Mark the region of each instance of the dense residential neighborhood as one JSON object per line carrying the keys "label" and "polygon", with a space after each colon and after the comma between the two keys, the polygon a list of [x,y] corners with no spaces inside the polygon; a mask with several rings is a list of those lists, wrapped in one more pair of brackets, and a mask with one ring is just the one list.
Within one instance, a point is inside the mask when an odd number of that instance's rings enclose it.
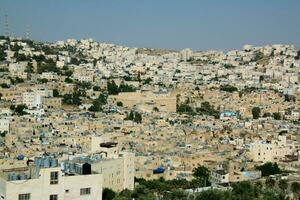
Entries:
{"label": "dense residential neighborhood", "polygon": [[[249,198],[256,195],[263,199],[299,198],[300,164],[299,156],[300,150],[300,51],[291,45],[270,45],[259,47],[244,45],[241,50],[219,51],[193,51],[187,48],[180,51],[163,49],[133,48],[98,42],[92,39],[58,41],[54,43],[42,42],[26,39],[0,36],[0,199],[39,199],[42,195],[47,199],[74,199],[78,196],[90,195],[90,199],[108,199],[101,194],[113,193],[116,199],[175,199],[176,192],[181,192],[182,197],[176,199],[207,199],[204,195],[215,195],[218,200],[222,196],[239,195],[238,191],[249,188]],[[263,188],[278,188],[271,192]],[[163,195],[161,188],[170,192]],[[141,190],[147,191],[143,197]]]}

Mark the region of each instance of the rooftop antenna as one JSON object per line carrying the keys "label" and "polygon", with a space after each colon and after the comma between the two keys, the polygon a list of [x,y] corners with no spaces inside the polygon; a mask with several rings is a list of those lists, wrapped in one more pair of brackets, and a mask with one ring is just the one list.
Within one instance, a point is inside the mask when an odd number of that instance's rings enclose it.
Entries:
{"label": "rooftop antenna", "polygon": [[9,37],[10,35],[9,29],[8,16],[9,15],[5,14],[5,18],[4,29],[4,33],[5,37]]}

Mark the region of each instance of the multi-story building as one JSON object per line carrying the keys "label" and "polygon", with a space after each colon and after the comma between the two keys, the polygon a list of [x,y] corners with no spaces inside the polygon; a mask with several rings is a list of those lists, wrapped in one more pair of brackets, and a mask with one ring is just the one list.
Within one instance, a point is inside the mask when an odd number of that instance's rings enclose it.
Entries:
{"label": "multi-story building", "polygon": [[42,96],[33,91],[27,91],[29,92],[24,92],[22,95],[22,103],[26,105],[27,107],[31,109],[32,108],[40,108],[42,104]]}
{"label": "multi-story building", "polygon": [[287,155],[291,155],[293,151],[292,147],[287,145],[286,138],[287,137],[282,135],[278,137],[278,140],[274,140],[270,142],[264,141],[259,141],[251,144],[250,146],[250,150],[249,154],[251,159],[255,162],[277,162],[284,158]]}
{"label": "multi-story building", "polygon": [[91,142],[91,151],[93,156],[83,157],[77,157],[76,159],[72,159],[76,162],[87,162],[91,164],[92,170],[102,174],[103,176],[103,188],[109,188],[116,191],[121,191],[125,189],[130,189],[131,191],[134,187],[134,177],[135,173],[134,162],[134,158],[135,158],[133,153],[125,152],[119,152],[116,142],[109,141],[107,140],[105,141],[98,137],[92,137]]}
{"label": "multi-story building", "polygon": [[91,166],[86,163],[76,166],[76,170],[70,170],[69,166],[58,166],[58,161],[55,159],[46,158],[42,159],[36,159],[34,164],[29,163],[26,167],[7,169],[2,170],[0,174],[0,199],[7,200],[71,200],[75,199],[82,200],[88,200],[93,199],[98,200],[102,200],[102,175],[91,170]]}
{"label": "multi-story building", "polygon": [[8,119],[0,119],[0,133],[4,132],[9,133],[10,120]]}
{"label": "multi-story building", "polygon": [[62,98],[56,97],[47,97],[49,98],[44,98],[43,97],[42,102],[44,109],[61,109],[62,105]]}
{"label": "multi-story building", "polygon": [[259,171],[250,171],[245,169],[246,167],[246,163],[238,161],[229,160],[229,161],[223,163],[217,166],[216,169],[211,171],[210,175],[210,179],[212,183],[219,184],[225,184],[246,181],[259,179],[261,176],[261,172]]}

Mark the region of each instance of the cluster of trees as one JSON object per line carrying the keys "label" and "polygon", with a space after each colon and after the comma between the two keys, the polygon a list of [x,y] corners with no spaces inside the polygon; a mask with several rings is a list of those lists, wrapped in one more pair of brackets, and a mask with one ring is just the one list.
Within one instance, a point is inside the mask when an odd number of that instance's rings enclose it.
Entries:
{"label": "cluster of trees", "polygon": [[177,105],[177,112],[184,114],[188,114],[193,115],[198,114],[203,115],[214,116],[215,118],[219,118],[220,112],[214,108],[215,107],[208,102],[202,102],[201,105],[201,107],[196,108],[196,113],[193,108],[186,103],[182,103],[179,105]]}
{"label": "cluster of trees", "polygon": [[47,83],[48,81],[48,79],[44,78],[40,79],[38,79],[36,80],[40,83]]}
{"label": "cluster of trees", "polygon": [[0,48],[0,61],[5,61],[6,56],[5,49],[4,45],[1,45]]}
{"label": "cluster of trees", "polygon": [[229,84],[225,85],[221,85],[220,87],[220,90],[227,92],[233,93],[232,92],[238,91],[238,88],[234,86],[228,85]]}
{"label": "cluster of trees", "polygon": [[256,62],[264,58],[264,54],[261,52],[257,52],[254,57],[251,61],[254,62]]}
{"label": "cluster of trees", "polygon": [[253,119],[258,119],[260,117],[261,113],[261,109],[258,107],[253,107],[252,109],[252,113]]}
{"label": "cluster of trees", "polygon": [[80,91],[77,91],[72,94],[65,94],[63,97],[63,103],[70,105],[79,105],[81,104],[81,100],[80,98],[82,95]]}
{"label": "cluster of trees", "polygon": [[256,91],[259,89],[255,87],[246,87],[240,91],[239,90],[239,95],[240,99],[244,94],[253,93],[251,92]]}
{"label": "cluster of trees", "polygon": [[46,59],[48,60],[44,60],[44,62],[38,62],[37,71],[40,74],[44,72],[57,72],[55,73],[60,74],[60,69],[57,67],[55,62],[51,59]]}
{"label": "cluster of trees", "polygon": [[142,114],[139,113],[135,111],[130,110],[132,111],[128,114],[127,112],[127,115],[125,119],[123,120],[131,120],[137,123],[142,123]]}
{"label": "cluster of trees", "polygon": [[25,106],[27,105],[22,104],[15,106],[16,105],[11,105],[10,108],[13,112],[14,114],[19,115],[23,115],[28,114],[25,110],[29,107]]}
{"label": "cluster of trees", "polygon": [[53,97],[60,97],[60,95],[58,89],[54,88],[56,89],[53,89]]}
{"label": "cluster of trees", "polygon": [[289,102],[295,102],[296,101],[296,97],[294,95],[290,95],[286,94],[284,96],[284,101]]}
{"label": "cluster of trees", "polygon": [[[264,117],[272,117],[276,120],[281,120],[282,118],[281,114],[279,112],[275,112],[271,114],[272,113],[266,112],[261,116]],[[258,119],[261,115],[261,109],[258,107],[253,107],[252,109],[252,113],[253,119]]]}
{"label": "cluster of trees", "polygon": [[14,54],[14,58],[15,57],[17,62],[27,61],[30,62],[32,61],[30,56],[26,56],[25,54],[21,53],[21,54],[16,51]]}
{"label": "cluster of trees", "polygon": [[[203,166],[199,166],[193,170],[194,179],[190,181],[183,179],[166,180],[163,178],[153,180],[137,179],[134,181],[138,184],[133,191],[126,189],[118,193],[106,188],[103,190],[102,199],[105,200],[130,200],[134,199],[139,200],[158,200],[156,199],[165,200],[261,200],[265,199],[270,200],[285,200],[289,183],[285,180],[281,180],[276,183],[276,181],[272,179],[267,179],[264,185],[260,182],[253,183],[246,181],[238,183],[232,184],[232,190],[223,190],[211,189],[198,193],[189,193],[184,190],[187,189],[195,189],[200,187],[209,186],[210,184],[208,180],[209,176],[209,170]],[[290,189],[293,193],[296,200],[300,196],[300,183],[295,182],[291,184]],[[277,169],[276,165],[274,164],[270,167],[268,163],[264,167],[267,169]],[[276,171],[273,171],[274,174]]]}
{"label": "cluster of trees", "polygon": [[177,111],[178,113],[187,114],[195,114],[195,113],[192,107],[185,103],[180,103],[182,104],[177,105]]}
{"label": "cluster of trees", "polygon": [[204,115],[214,116],[215,118],[219,118],[220,114],[220,112],[219,111],[215,109],[213,105],[209,105],[211,104],[208,102],[203,102],[202,101],[201,106],[200,108],[196,108],[196,111],[201,114]]}
{"label": "cluster of trees", "polygon": [[268,176],[272,175],[279,174],[282,172],[280,168],[278,167],[277,163],[274,163],[268,162],[260,166],[256,167],[256,169],[260,170],[262,172],[262,176]]}
{"label": "cluster of trees", "polygon": [[101,90],[100,86],[93,86],[93,90],[96,91],[101,91]]}
{"label": "cluster of trees", "polygon": [[233,69],[237,67],[231,64],[224,64],[224,66],[223,64],[224,68],[229,69]]}
{"label": "cluster of trees", "polygon": [[68,77],[72,76],[73,72],[74,71],[70,70],[68,66],[64,66],[62,69],[61,73],[63,76],[67,76]]}
{"label": "cluster of trees", "polygon": [[25,81],[23,79],[18,77],[13,77],[15,78],[10,77],[9,80],[10,78],[11,84],[15,85],[16,84],[22,83]]}
{"label": "cluster of trees", "polygon": [[263,117],[271,117],[271,116],[276,120],[281,120],[282,117],[281,116],[279,112],[275,112],[271,114],[272,113],[267,112],[263,114]]}
{"label": "cluster of trees", "polygon": [[136,90],[136,88],[132,86],[125,84],[123,82],[118,86],[113,79],[112,81],[108,81],[107,84],[107,89],[109,94],[112,95],[116,95],[121,92],[135,92]]}
{"label": "cluster of trees", "polygon": [[[135,182],[138,182],[138,186],[132,191],[126,189],[120,192],[121,193],[116,193],[109,189],[103,189],[102,200],[130,200],[134,199],[139,200],[158,200],[156,199],[165,200],[266,200],[286,200],[286,193],[288,186],[287,181],[279,181],[277,185],[272,187],[269,185],[263,186],[260,181],[254,184],[246,181],[238,183],[232,185],[232,190],[223,190],[211,189],[198,193],[189,193],[184,190],[189,183],[185,180],[175,180],[167,181],[162,178],[158,180],[153,180],[147,181],[143,179],[139,179]],[[294,195],[296,199],[300,196],[300,183],[295,182],[292,183],[290,188]]]}
{"label": "cluster of trees", "polygon": [[102,107],[104,105],[107,103],[107,95],[106,95],[102,93],[101,93],[98,98],[93,101],[93,105],[89,108],[89,111],[95,112],[99,112],[103,110]]}
{"label": "cluster of trees", "polygon": [[148,78],[144,80],[143,83],[145,85],[150,84],[153,80],[150,78]]}
{"label": "cluster of trees", "polygon": [[0,86],[2,88],[10,88],[10,86],[6,83],[1,83]]}

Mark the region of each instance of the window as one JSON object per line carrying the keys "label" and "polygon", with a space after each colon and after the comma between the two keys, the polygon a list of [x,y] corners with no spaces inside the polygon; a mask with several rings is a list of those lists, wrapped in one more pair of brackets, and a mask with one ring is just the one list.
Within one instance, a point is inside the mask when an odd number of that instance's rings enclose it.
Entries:
{"label": "window", "polygon": [[80,195],[89,195],[91,192],[91,188],[81,188],[80,191]]}
{"label": "window", "polygon": [[18,200],[30,200],[30,193],[25,193],[27,194],[19,194]]}
{"label": "window", "polygon": [[51,172],[50,175],[50,184],[58,184],[58,172]]}
{"label": "window", "polygon": [[58,195],[56,194],[51,194],[49,198],[49,200],[58,200]]}
{"label": "window", "polygon": [[66,188],[65,193],[69,193],[69,189],[67,189]]}

